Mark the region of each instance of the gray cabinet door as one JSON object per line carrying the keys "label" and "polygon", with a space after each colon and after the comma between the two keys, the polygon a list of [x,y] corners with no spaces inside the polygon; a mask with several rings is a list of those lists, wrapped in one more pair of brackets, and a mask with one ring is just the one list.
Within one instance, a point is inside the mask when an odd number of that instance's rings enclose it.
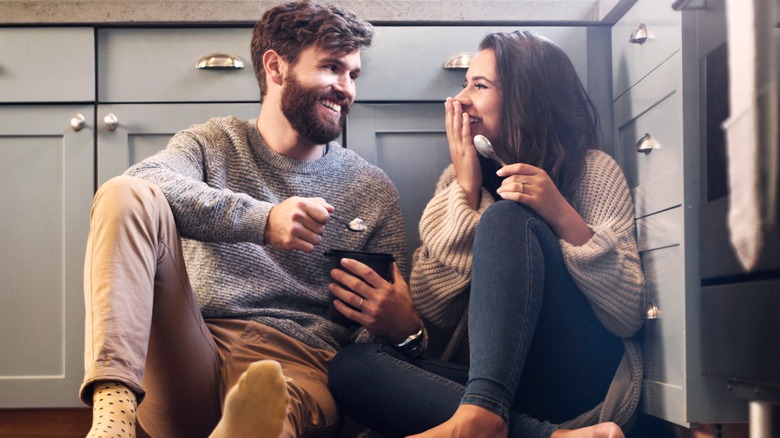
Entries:
{"label": "gray cabinet door", "polygon": [[[194,124],[205,122],[212,117],[232,115],[242,119],[255,119],[259,113],[260,103],[254,104],[133,104],[99,105],[98,110],[98,136],[97,157],[98,185],[123,172],[130,166],[166,147],[169,140],[177,132]],[[106,120],[112,116],[115,120],[115,127],[110,127]]]}
{"label": "gray cabinet door", "polygon": [[[0,106],[0,226],[0,348],[0,408],[80,406],[77,393],[83,374],[84,299],[82,289],[83,267],[94,182],[94,139],[93,105],[24,106]],[[79,113],[84,119],[83,127],[76,132],[69,123]]]}
{"label": "gray cabinet door", "polygon": [[350,112],[347,129],[345,146],[355,151],[368,161],[384,170],[398,189],[406,227],[407,241],[410,263],[412,253],[419,245],[418,223],[425,206],[432,196],[437,181],[442,172],[451,161],[444,128],[444,105],[440,103],[418,103],[416,104],[356,104]]}

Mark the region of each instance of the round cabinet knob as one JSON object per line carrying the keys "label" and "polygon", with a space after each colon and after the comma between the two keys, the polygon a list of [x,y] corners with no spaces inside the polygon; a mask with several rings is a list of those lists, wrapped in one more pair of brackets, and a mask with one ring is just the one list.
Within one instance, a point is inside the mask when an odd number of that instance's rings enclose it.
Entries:
{"label": "round cabinet knob", "polygon": [[114,131],[117,129],[118,125],[118,118],[112,113],[110,113],[105,116],[104,121],[105,128],[109,131]]}
{"label": "round cabinet knob", "polygon": [[70,125],[73,131],[78,132],[84,128],[85,124],[85,117],[81,114],[79,113],[74,116],[70,121]]}

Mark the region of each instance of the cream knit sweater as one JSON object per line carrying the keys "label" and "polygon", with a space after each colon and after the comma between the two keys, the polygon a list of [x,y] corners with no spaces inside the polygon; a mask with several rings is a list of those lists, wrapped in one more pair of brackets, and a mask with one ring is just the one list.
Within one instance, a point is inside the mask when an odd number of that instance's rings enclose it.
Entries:
{"label": "cream knit sweater", "polygon": [[[623,174],[616,162],[609,155],[593,149],[587,155],[581,186],[575,194],[573,206],[594,232],[594,236],[583,246],[574,246],[561,240],[561,247],[566,266],[579,288],[584,293],[601,323],[613,334],[623,338],[626,351],[606,402],[564,425],[572,427],[608,420],[623,424],[630,420],[635,410],[641,389],[642,367],[641,353],[635,340],[630,339],[643,325],[642,314],[645,302],[644,279],[636,242],[633,203]],[[456,181],[453,166],[449,166],[442,175],[420,221],[421,246],[415,251],[410,285],[415,305],[433,336],[445,334],[446,346],[440,346],[442,359],[451,360],[463,357],[468,350],[467,329],[467,307],[472,265],[472,250],[477,224],[483,212],[494,202],[492,196],[483,188],[480,207],[476,211],[469,207],[465,194]]]}

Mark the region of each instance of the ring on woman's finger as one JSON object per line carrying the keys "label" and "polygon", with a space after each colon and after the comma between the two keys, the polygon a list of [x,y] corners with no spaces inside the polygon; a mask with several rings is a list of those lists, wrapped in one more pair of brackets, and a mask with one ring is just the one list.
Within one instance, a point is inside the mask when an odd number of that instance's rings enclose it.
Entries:
{"label": "ring on woman's finger", "polygon": [[524,194],[525,187],[528,181],[522,180],[520,182],[520,193],[522,193]]}
{"label": "ring on woman's finger", "polygon": [[361,298],[361,299],[357,307],[359,311],[362,311],[362,306],[364,302],[364,298]]}

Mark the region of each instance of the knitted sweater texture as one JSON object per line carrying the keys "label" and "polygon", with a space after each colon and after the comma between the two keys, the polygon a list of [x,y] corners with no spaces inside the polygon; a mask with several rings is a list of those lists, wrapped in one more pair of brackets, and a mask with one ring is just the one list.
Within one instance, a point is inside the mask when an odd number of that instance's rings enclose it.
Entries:
{"label": "knitted sweater texture", "polygon": [[[397,191],[385,173],[335,142],[331,142],[322,158],[310,161],[294,160],[276,153],[267,146],[255,126],[255,120],[244,121],[228,117],[212,119],[176,134],[164,150],[127,170],[126,174],[151,181],[162,190],[171,206],[183,244],[188,273],[202,312],[205,318],[231,318],[253,320],[274,328],[313,347],[334,351],[348,342],[352,332],[326,318],[329,299],[326,249],[337,249],[390,253],[394,255],[403,273],[406,267],[404,226]],[[320,197],[335,207],[320,243],[311,254],[274,248],[266,244],[263,234],[270,210],[275,205],[293,196]],[[369,229],[363,232],[351,232],[344,225],[356,217],[362,218]]]}
{"label": "knitted sweater texture", "polygon": [[[601,323],[612,333],[624,339],[626,353],[624,358],[631,376],[623,373],[620,382],[612,382],[623,392],[610,413],[604,413],[601,406],[566,425],[577,426],[592,423],[600,417],[621,423],[629,420],[638,401],[642,375],[641,353],[635,340],[630,338],[643,324],[642,313],[645,301],[643,274],[636,244],[633,202],[623,174],[616,162],[609,155],[593,149],[588,153],[581,185],[574,197],[573,206],[593,231],[593,237],[583,246],[575,246],[561,240],[561,248],[566,266],[579,288],[586,297]],[[449,166],[442,175],[420,221],[421,246],[415,251],[410,286],[416,307],[433,334],[446,333],[438,338],[446,342],[437,349],[444,360],[463,359],[468,351],[467,326],[467,307],[472,264],[472,250],[477,224],[484,211],[495,201],[483,187],[479,210],[473,210],[468,204],[465,193],[457,183],[453,166]],[[435,349],[436,339],[431,338]]]}

